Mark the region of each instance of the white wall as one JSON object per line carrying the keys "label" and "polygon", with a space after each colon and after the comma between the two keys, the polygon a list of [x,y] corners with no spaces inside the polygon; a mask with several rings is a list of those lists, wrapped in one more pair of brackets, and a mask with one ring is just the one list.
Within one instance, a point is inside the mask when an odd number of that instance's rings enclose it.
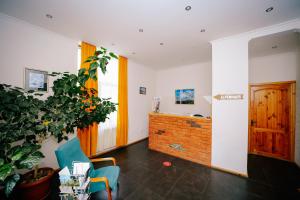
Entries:
{"label": "white wall", "polygon": [[296,19],[290,21],[240,34],[212,41],[212,95],[231,93],[243,93],[245,96],[244,100],[234,101],[220,101],[213,99],[212,106],[212,165],[218,167],[237,172],[243,174],[247,175],[247,157],[248,135],[248,43],[251,39],[289,30],[298,29],[300,28],[300,19]]}
{"label": "white wall", "polygon": [[[0,14],[0,25],[1,29],[0,34],[0,82],[22,87],[24,86],[24,67],[50,71],[62,72],[67,71],[74,73],[76,72],[77,64],[77,48],[78,42],[67,38],[57,34],[10,17]],[[58,146],[54,139],[49,139],[42,145],[42,151],[45,155],[47,157],[41,161],[41,166],[48,166],[56,168],[57,166],[57,162],[54,153],[54,151]],[[50,85],[51,87],[51,81],[49,81]]]}
{"label": "white wall", "polygon": [[[136,63],[129,59],[128,60],[128,111],[129,117],[128,144],[144,138],[148,137],[148,113],[151,112],[152,103],[153,95],[154,97],[155,74],[154,70],[146,67],[140,64]],[[146,95],[139,94],[139,87],[146,87]]]}
{"label": "white wall", "polygon": [[[172,113],[187,114],[192,114],[194,113],[201,114],[205,116],[211,116],[211,105],[202,97],[204,96],[211,95],[211,62],[204,63],[198,63],[190,65],[173,68],[162,70],[156,71],[156,90],[155,95],[161,98],[160,112]],[[195,100],[193,105],[187,105],[175,104],[175,89],[195,89]]]}
{"label": "white wall", "polygon": [[272,54],[267,56],[257,57],[250,57],[249,64],[249,83],[257,83],[285,81],[297,80],[297,68],[299,67],[298,58],[298,52],[292,51],[290,52],[286,52],[278,54]]}

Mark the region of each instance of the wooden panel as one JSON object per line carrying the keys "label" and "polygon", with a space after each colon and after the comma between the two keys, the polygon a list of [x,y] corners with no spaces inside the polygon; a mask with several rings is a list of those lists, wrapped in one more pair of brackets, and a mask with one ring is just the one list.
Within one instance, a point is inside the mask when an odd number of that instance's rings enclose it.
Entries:
{"label": "wooden panel", "polygon": [[[149,148],[155,150],[188,160],[210,166],[211,164],[211,121],[210,119],[191,117],[187,117],[172,115],[168,115],[151,113],[149,116]],[[169,146],[173,144],[177,144],[181,145],[181,149],[175,149]]]}
{"label": "wooden panel", "polygon": [[259,85],[257,84],[250,86],[249,107],[250,111],[249,118],[249,152],[252,153],[269,156],[281,159],[289,160],[293,160],[294,156],[294,122],[294,111],[295,107],[294,103],[295,93],[295,82],[282,82],[284,83],[264,84]]}

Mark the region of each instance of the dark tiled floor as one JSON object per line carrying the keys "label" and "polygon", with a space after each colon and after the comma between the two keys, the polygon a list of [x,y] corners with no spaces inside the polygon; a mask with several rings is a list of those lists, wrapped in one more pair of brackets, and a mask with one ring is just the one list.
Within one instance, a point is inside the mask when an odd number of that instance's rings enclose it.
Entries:
{"label": "dark tiled floor", "polygon": [[[300,171],[295,164],[268,158],[251,155],[249,155],[248,164],[249,178],[245,178],[226,173],[187,161],[153,151],[148,149],[148,141],[146,140],[122,149],[117,150],[100,157],[107,157],[112,156],[116,158],[119,166],[121,167],[120,184],[118,198],[115,191],[113,194],[114,199],[125,200],[178,200],[194,199],[217,200],[255,200],[268,199],[272,200],[283,199],[287,200],[294,199],[300,199],[300,193],[296,193],[296,188],[300,186]],[[106,192],[92,194],[92,199],[106,199]],[[172,167],[162,167],[162,161],[172,161]],[[100,168],[100,165],[95,166]]]}

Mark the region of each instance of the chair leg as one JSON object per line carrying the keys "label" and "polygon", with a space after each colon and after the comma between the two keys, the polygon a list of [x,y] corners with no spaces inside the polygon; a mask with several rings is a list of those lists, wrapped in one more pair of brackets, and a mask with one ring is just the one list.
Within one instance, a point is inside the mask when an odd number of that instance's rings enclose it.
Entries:
{"label": "chair leg", "polygon": [[107,188],[107,192],[108,200],[112,200],[112,198],[111,189],[109,188]]}

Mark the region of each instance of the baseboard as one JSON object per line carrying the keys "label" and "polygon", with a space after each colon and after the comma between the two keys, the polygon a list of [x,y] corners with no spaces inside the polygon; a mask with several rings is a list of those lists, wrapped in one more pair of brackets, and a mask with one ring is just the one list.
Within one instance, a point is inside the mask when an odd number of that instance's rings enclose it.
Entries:
{"label": "baseboard", "polygon": [[89,157],[90,158],[94,158],[110,152],[121,148],[127,147],[134,144],[138,143],[144,140],[148,139],[148,136],[146,137],[133,142],[129,143],[125,145],[113,148],[106,151],[101,152]]}
{"label": "baseboard", "polygon": [[211,168],[221,171],[235,175],[243,177],[248,178],[248,174],[244,174],[236,171],[230,170],[215,166],[211,166]]}

